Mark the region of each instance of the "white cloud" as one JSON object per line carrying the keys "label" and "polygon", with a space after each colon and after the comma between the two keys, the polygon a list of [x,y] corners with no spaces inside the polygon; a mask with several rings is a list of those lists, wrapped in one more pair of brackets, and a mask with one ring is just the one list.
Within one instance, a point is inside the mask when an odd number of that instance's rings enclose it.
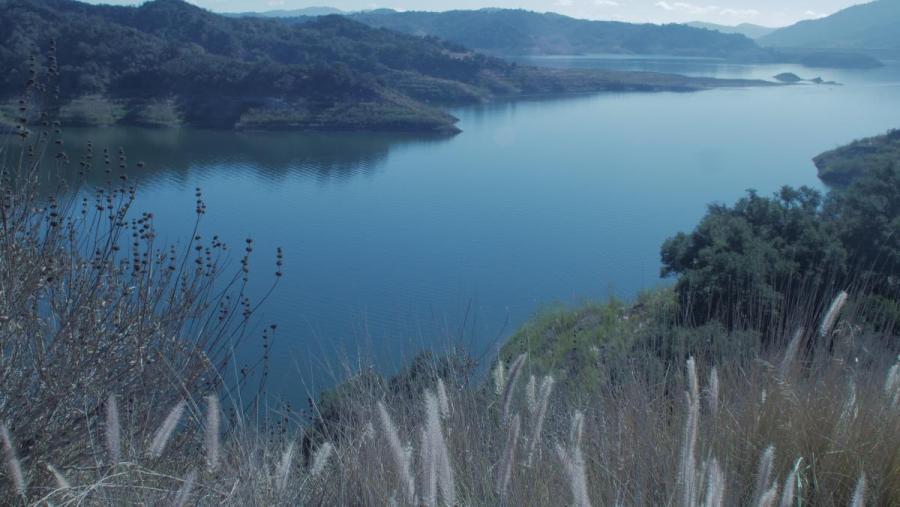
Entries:
{"label": "white cloud", "polygon": [[670,3],[666,1],[657,1],[654,5],[668,11],[682,11],[694,14],[704,14],[718,11],[719,7],[714,5],[710,6],[701,6],[685,2],[678,2]]}
{"label": "white cloud", "polygon": [[620,5],[617,1],[611,0],[595,0],[593,1],[594,5],[604,7],[615,7]]}
{"label": "white cloud", "polygon": [[653,4],[657,7],[673,13],[685,13],[694,16],[702,16],[709,15],[721,17],[736,18],[744,19],[757,17],[761,15],[760,11],[756,9],[742,8],[726,8],[715,5],[700,5],[684,2],[672,2],[664,0],[660,0]]}
{"label": "white cloud", "polygon": [[727,9],[723,9],[719,11],[719,14],[723,16],[739,17],[743,18],[752,17],[756,17],[760,15],[760,11],[753,9],[733,9],[729,8]]}

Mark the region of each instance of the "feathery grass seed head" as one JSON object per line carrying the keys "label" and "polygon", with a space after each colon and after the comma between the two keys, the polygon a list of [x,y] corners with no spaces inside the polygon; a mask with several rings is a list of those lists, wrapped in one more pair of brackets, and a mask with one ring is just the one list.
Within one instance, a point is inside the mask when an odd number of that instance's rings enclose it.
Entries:
{"label": "feathery grass seed head", "polygon": [[[768,446],[761,455],[758,467],[754,498],[758,506],[771,505],[767,503],[763,503],[764,498],[772,488],[773,481],[772,479],[775,454],[775,450],[774,446]],[[774,498],[770,501],[775,502]]]}
{"label": "feathery grass seed head", "polygon": [[157,458],[161,457],[180,420],[185,408],[185,401],[181,400],[173,407],[155,434],[151,442],[149,453],[153,458]]}
{"label": "feathery grass seed head", "polygon": [[825,337],[829,335],[834,327],[840,312],[846,303],[849,296],[847,292],[841,291],[832,302],[821,323],[819,331],[821,337]]}
{"label": "feathery grass seed head", "polygon": [[411,453],[407,451],[402,444],[396,427],[383,402],[377,401],[377,410],[379,414],[379,419],[395,464],[396,471],[400,478],[405,495],[408,504],[415,504],[415,481],[411,471]]}
{"label": "feathery grass seed head", "polygon": [[8,427],[4,424],[0,423],[0,439],[2,439],[6,467],[16,492],[20,496],[24,498],[26,495],[26,482],[21,468],[21,464],[17,456]]}
{"label": "feathery grass seed head", "polygon": [[218,395],[212,394],[206,397],[206,407],[207,409],[205,431],[205,443],[207,458],[207,466],[210,471],[215,471],[218,467],[220,451],[220,407]]}
{"label": "feathery grass seed head", "polygon": [[509,378],[504,387],[502,396],[503,418],[504,420],[508,420],[509,413],[515,387],[526,359],[527,355],[524,353],[518,356],[510,368],[509,374]]}
{"label": "feathery grass seed head", "polygon": [[331,456],[334,451],[334,446],[329,442],[324,442],[319,448],[314,455],[312,465],[309,472],[311,476],[316,477],[320,475],[325,469]]}
{"label": "feathery grass seed head", "polygon": [[196,471],[191,470],[185,478],[183,484],[177,493],[173,503],[174,507],[185,507],[189,503],[196,478]]}
{"label": "feathery grass seed head", "polygon": [[509,429],[500,470],[500,479],[497,485],[497,491],[502,500],[506,497],[511,480],[515,462],[515,453],[518,442],[521,423],[521,417],[517,413],[513,418]]}
{"label": "feathery grass seed head", "polygon": [[106,406],[106,429],[105,433],[110,462],[115,465],[121,461],[121,432],[119,412],[115,395],[109,395]]}
{"label": "feathery grass seed head", "polygon": [[865,507],[865,501],[867,485],[866,476],[864,472],[859,475],[851,500],[850,507]]}

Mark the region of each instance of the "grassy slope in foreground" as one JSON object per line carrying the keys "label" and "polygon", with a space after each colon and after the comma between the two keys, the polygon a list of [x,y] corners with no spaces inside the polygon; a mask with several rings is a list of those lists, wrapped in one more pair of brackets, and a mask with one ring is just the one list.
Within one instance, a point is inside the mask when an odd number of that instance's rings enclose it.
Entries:
{"label": "grassy slope in foreground", "polygon": [[820,179],[829,184],[846,185],[872,168],[897,163],[900,159],[900,130],[893,130],[884,135],[858,140],[847,145],[821,154],[814,159]]}
{"label": "grassy slope in foreground", "polygon": [[[96,6],[68,0],[7,0],[0,11],[0,64],[8,71],[0,77],[0,96],[6,104],[7,123],[15,117],[16,103],[24,83],[31,78],[29,57],[46,54],[51,39],[56,40],[60,87],[57,116],[68,125],[116,125],[171,126],[186,125],[216,128],[456,132],[455,119],[440,107],[445,105],[475,103],[498,97],[608,91],[689,91],[721,86],[765,85],[760,81],[721,81],[672,75],[526,68],[471,51],[455,44],[372,28],[339,16],[327,16],[296,25],[274,20],[224,17],[177,0],[155,0],[137,7]],[[52,66],[50,58],[39,58],[35,66],[38,70]]]}

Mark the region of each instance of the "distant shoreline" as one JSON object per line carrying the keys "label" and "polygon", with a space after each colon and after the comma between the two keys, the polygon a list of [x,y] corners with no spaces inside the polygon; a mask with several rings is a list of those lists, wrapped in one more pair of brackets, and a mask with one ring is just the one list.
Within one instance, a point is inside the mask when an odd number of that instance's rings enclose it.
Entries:
{"label": "distant shoreline", "polygon": [[[403,132],[454,135],[462,131],[455,125],[459,120],[447,112],[446,108],[498,101],[513,101],[538,97],[553,98],[600,93],[648,93],[669,92],[686,93],[722,88],[740,88],[782,86],[787,84],[763,80],[721,79],[652,72],[559,69],[532,67],[519,67],[514,78],[524,83],[523,90],[512,93],[482,94],[475,100],[421,102],[407,101],[393,103],[383,100],[349,100],[322,105],[301,99],[287,99],[280,97],[205,97],[202,104],[213,103],[219,116],[201,116],[190,107],[198,101],[196,97],[143,98],[113,97],[98,94],[77,97],[61,103],[52,113],[65,127],[99,127],[128,126],[150,128],[168,128],[191,127],[243,131],[266,131],[270,130]],[[14,110],[15,99],[9,98],[0,105],[0,133],[17,133]]]}

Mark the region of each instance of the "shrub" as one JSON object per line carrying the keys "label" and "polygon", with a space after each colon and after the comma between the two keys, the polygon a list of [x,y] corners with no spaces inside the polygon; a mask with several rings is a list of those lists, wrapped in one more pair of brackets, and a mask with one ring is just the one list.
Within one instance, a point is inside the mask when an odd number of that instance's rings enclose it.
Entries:
{"label": "shrub", "polygon": [[[233,350],[245,334],[253,308],[244,293],[247,272],[225,273],[228,248],[216,238],[203,238],[199,226],[206,207],[197,188],[194,232],[186,245],[160,245],[156,237],[153,214],[132,210],[137,189],[118,172],[131,164],[124,152],[88,146],[77,165],[69,161],[60,131],[43,118],[32,130],[20,119],[20,142],[7,143],[0,153],[0,386],[0,420],[13,436],[18,460],[32,472],[30,479],[38,482],[48,475],[43,463],[62,469],[90,462],[111,464],[92,443],[104,427],[103,417],[109,400],[116,401],[122,416],[121,459],[126,460],[143,450],[167,409],[180,401],[188,403],[192,414],[205,394],[238,389],[241,378],[226,382],[219,372],[225,372]],[[105,172],[107,182],[95,188],[80,185],[91,172]],[[251,248],[247,247],[243,260],[245,268]],[[30,116],[23,105],[22,118]],[[26,95],[40,94],[32,88]]]}

